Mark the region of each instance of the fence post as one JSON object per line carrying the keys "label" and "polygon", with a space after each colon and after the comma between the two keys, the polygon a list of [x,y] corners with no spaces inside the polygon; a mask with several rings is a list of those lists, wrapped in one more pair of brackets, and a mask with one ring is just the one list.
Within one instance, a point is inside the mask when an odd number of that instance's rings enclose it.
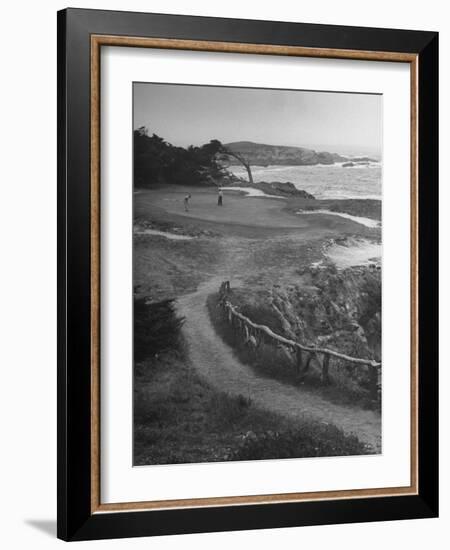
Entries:
{"label": "fence post", "polygon": [[[298,347],[297,356],[297,365],[300,370],[300,379],[303,379],[308,371],[309,370],[309,366],[311,363],[314,353],[310,353],[306,358],[306,362],[303,366],[303,354],[302,350]],[[301,359],[298,363],[298,358],[300,355]]]}
{"label": "fence post", "polygon": [[377,400],[378,398],[378,369],[375,367],[371,366],[370,368],[369,366],[369,387],[370,395],[373,400]]}
{"label": "fence post", "polygon": [[297,348],[296,351],[296,362],[297,374],[299,377],[303,374],[302,371],[302,350],[299,348]]}
{"label": "fence post", "polygon": [[324,354],[322,366],[322,383],[327,386],[330,382],[329,373],[329,367],[330,357],[328,354]]}

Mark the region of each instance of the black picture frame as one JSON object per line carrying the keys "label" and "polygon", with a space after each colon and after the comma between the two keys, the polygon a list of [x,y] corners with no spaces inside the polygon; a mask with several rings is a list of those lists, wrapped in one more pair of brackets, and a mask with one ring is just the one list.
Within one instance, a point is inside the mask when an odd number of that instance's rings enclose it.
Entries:
{"label": "black picture frame", "polygon": [[[80,540],[299,526],[437,517],[438,513],[438,114],[438,33],[430,32],[185,16],[78,9],[67,9],[58,12],[58,530],[58,537],[64,540]],[[91,465],[91,248],[91,207],[90,88],[91,35],[107,35],[306,47],[359,51],[400,52],[418,55],[418,97],[417,114],[418,136],[418,363],[418,492],[414,495],[223,506],[92,513],[91,500],[92,474]]]}

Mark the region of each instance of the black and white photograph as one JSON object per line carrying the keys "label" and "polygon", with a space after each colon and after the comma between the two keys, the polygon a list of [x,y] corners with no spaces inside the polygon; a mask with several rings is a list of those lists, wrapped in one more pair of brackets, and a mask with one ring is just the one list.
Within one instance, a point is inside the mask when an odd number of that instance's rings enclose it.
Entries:
{"label": "black and white photograph", "polygon": [[133,201],[134,420],[133,462],[134,466],[248,460],[381,454],[382,341],[381,335],[382,96],[378,94],[204,86],[137,82],[133,83]]}

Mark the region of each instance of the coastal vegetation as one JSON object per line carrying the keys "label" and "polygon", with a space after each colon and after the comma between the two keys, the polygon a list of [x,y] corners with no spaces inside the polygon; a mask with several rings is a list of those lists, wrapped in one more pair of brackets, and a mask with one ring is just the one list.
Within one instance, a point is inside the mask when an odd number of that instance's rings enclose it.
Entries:
{"label": "coastal vegetation", "polygon": [[148,301],[147,298],[138,296],[135,288],[133,313],[134,325],[133,335],[134,337],[134,359],[137,363],[149,356],[154,356],[168,350],[178,350],[180,342],[180,330],[184,320],[176,315],[173,299],[166,299],[161,301],[155,302]]}
{"label": "coastal vegetation", "polygon": [[322,456],[365,455],[371,451],[353,435],[347,435],[333,425],[310,420],[294,421],[256,406],[248,395],[233,395],[213,389],[196,371],[187,358],[186,351],[166,351],[157,357],[149,358],[140,363],[135,380],[134,405],[134,464],[136,465],[267,459]]}
{"label": "coastal vegetation", "polygon": [[[233,289],[228,296],[229,301],[238,308],[240,313],[257,324],[266,326],[276,334],[308,346],[319,346],[355,357],[379,361],[381,356],[381,271],[368,267],[363,267],[338,270],[332,265],[324,268],[303,268],[299,270],[297,283],[283,288],[278,285],[268,288],[259,286]],[[329,367],[329,382],[324,387],[321,381],[322,372],[320,364],[313,361],[309,370],[300,376],[296,360],[281,347],[274,346],[272,342],[261,341],[257,347],[251,346],[230,325],[223,310],[218,306],[220,297],[216,293],[208,297],[208,310],[211,321],[217,332],[233,349],[239,359],[262,375],[296,385],[303,384],[335,401],[377,409],[381,405],[371,390],[370,372],[338,359],[333,359]]]}
{"label": "coastal vegetation", "polygon": [[186,148],[174,146],[167,142],[161,137],[155,134],[149,135],[147,127],[141,127],[134,131],[134,188],[147,188],[157,185],[166,184],[177,185],[213,185],[216,180],[221,180],[226,177],[225,171],[218,160],[217,155],[222,145],[218,140],[212,140],[208,143],[199,147],[190,146]]}
{"label": "coastal vegetation", "polygon": [[[187,347],[181,332],[182,321],[175,312],[170,301],[148,304],[142,299],[137,299],[138,309],[135,302],[135,326],[139,327],[140,350],[135,359],[134,410],[134,465],[266,459],[271,458],[329,456],[365,454],[371,451],[354,436],[345,434],[335,426],[306,419],[296,422],[256,406],[250,396],[244,394],[234,395],[216,390],[197,374],[195,367],[190,363]],[[148,330],[141,329],[148,324]]]}

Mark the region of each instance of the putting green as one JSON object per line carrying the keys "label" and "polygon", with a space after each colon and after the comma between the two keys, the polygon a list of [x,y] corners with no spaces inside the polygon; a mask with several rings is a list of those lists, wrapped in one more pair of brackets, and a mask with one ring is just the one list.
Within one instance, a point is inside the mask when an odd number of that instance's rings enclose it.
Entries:
{"label": "putting green", "polygon": [[[189,218],[224,224],[237,224],[255,227],[286,228],[305,228],[311,225],[310,221],[284,210],[287,199],[274,199],[259,197],[246,197],[239,193],[224,193],[223,206],[217,206],[217,195],[213,190],[205,191],[191,188],[182,191],[152,190],[140,191],[136,198],[135,205],[135,211],[137,215],[143,215],[153,208],[160,208],[169,213]],[[187,193],[191,194],[187,212],[184,206],[184,198]]]}

